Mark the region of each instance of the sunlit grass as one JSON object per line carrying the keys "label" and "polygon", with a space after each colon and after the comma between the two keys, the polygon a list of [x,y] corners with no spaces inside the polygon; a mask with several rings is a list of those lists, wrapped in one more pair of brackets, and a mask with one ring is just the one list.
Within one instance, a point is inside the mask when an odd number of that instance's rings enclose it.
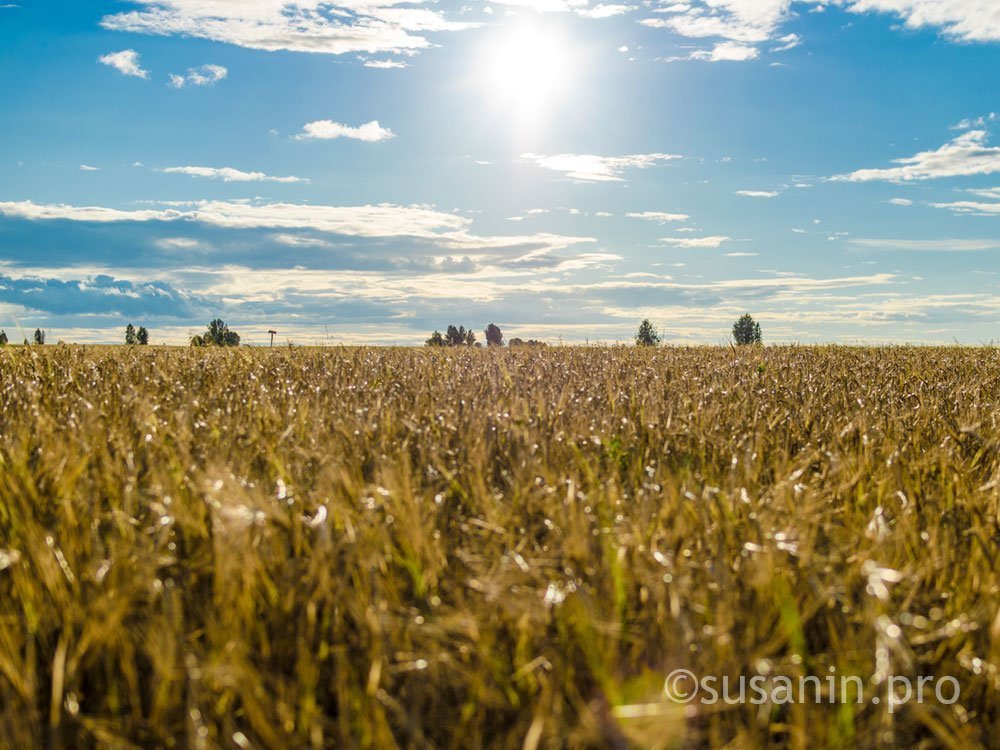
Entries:
{"label": "sunlit grass", "polygon": [[[15,347],[0,351],[0,747],[475,748],[989,746],[999,732],[1000,352],[995,349],[840,348],[447,350],[145,350],[130,348]],[[962,689],[956,704],[839,704],[680,706],[663,698],[663,677],[678,667],[700,675],[859,674],[875,696],[884,675],[954,675]]]}

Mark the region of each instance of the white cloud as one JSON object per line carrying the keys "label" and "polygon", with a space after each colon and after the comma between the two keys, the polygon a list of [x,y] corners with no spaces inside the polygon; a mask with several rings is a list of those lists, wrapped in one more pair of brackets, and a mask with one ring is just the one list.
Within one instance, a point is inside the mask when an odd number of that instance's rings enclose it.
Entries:
{"label": "white cloud", "polygon": [[376,142],[396,137],[391,129],[381,127],[377,119],[356,127],[350,126],[329,120],[322,120],[308,123],[303,127],[303,133],[296,137],[301,140],[314,139],[325,139],[347,138],[370,142]]}
{"label": "white cloud", "polygon": [[743,190],[738,190],[735,194],[745,197],[771,199],[780,195],[779,191],[744,190]]}
{"label": "white cloud", "polygon": [[701,49],[695,50],[686,55],[680,56],[661,57],[657,59],[667,63],[691,60],[713,62],[737,62],[753,60],[759,58],[759,51],[755,46],[732,42],[719,42],[711,49]]}
{"label": "white cloud", "polygon": [[602,19],[624,14],[634,10],[635,6],[616,4],[599,4],[589,8],[581,9],[577,11],[578,15],[588,18],[595,19]]}
{"label": "white cloud", "polygon": [[914,202],[910,199],[898,198],[894,198],[887,201],[891,205],[903,207],[912,206]]}
{"label": "white cloud", "polygon": [[929,240],[879,239],[857,238],[849,240],[850,244],[861,247],[879,250],[902,251],[947,252],[977,252],[1000,249],[1000,240],[994,239],[951,239]]}
{"label": "white cloud", "polygon": [[725,49],[715,53],[703,50],[698,56],[679,59],[747,60],[756,58],[747,51],[760,43],[773,42],[772,52],[781,52],[798,46],[802,40],[795,34],[781,32],[782,25],[794,15],[793,6],[811,6],[809,10],[818,11],[826,5],[837,5],[853,13],[886,13],[902,19],[907,28],[937,28],[948,38],[960,41],[1000,41],[1000,6],[990,0],[693,0],[653,9],[657,16],[643,19],[639,22],[650,27],[667,29],[682,36],[697,39],[718,38],[738,43],[747,49],[738,57],[735,47],[728,52],[733,56],[723,57]]}
{"label": "white cloud", "polygon": [[85,164],[79,164],[79,171],[91,172],[100,171],[100,168]]}
{"label": "white cloud", "polygon": [[698,248],[718,249],[723,243],[733,240],[727,236],[707,236],[698,238],[663,238],[662,241],[674,247],[687,249]]}
{"label": "white cloud", "polygon": [[381,60],[364,60],[364,66],[366,67],[380,69],[401,69],[409,67],[409,64],[403,61],[391,59],[385,59]]}
{"label": "white cloud", "polygon": [[121,51],[107,54],[98,58],[99,62],[113,68],[118,71],[123,75],[147,79],[149,74],[148,71],[141,68],[139,54],[134,50],[128,49]]}
{"label": "white cloud", "polygon": [[186,75],[170,74],[170,81],[169,85],[174,88],[183,88],[188,85],[195,86],[204,86],[211,85],[228,77],[228,70],[225,66],[211,64],[207,64],[196,68],[189,68]]}
{"label": "white cloud", "polygon": [[189,250],[202,248],[203,244],[199,241],[191,238],[181,237],[172,237],[155,240],[155,244],[162,249],[169,250]]}
{"label": "white cloud", "polygon": [[938,203],[930,204],[936,208],[949,209],[956,213],[969,214],[981,216],[989,216],[1000,215],[1000,203],[991,203],[972,201],[957,201],[955,202]]}
{"label": "white cloud", "polygon": [[549,156],[525,153],[520,157],[533,162],[540,167],[565,174],[572,179],[586,182],[623,181],[622,173],[627,169],[641,169],[651,167],[666,161],[680,159],[679,155],[657,153],[628,155],[619,157],[608,157],[585,154],[564,154]]}
{"label": "white cloud", "polygon": [[993,122],[1000,119],[1000,115],[991,112],[987,115],[980,116],[976,118],[967,118],[950,127],[954,130],[983,129],[989,122]]}
{"label": "white cloud", "polygon": [[662,223],[671,222],[685,221],[690,218],[689,215],[680,213],[672,213],[652,211],[644,211],[640,212],[631,212],[626,214],[627,217]]}
{"label": "white cloud", "polygon": [[778,39],[777,41],[779,45],[771,49],[772,52],[781,52],[790,50],[800,46],[802,42],[801,37],[794,33],[792,33]]}
{"label": "white cloud", "polygon": [[182,174],[194,177],[213,179],[220,179],[226,182],[263,182],[286,183],[296,183],[309,182],[307,178],[293,177],[279,177],[271,176],[261,172],[247,172],[229,167],[216,168],[197,166],[182,166],[178,167],[169,167],[158,171],[169,174]]}
{"label": "white cloud", "polygon": [[691,53],[690,60],[702,60],[712,62],[732,62],[747,61],[755,59],[760,55],[757,47],[731,42],[722,42],[715,45],[712,50],[699,50]]}
{"label": "white cloud", "polygon": [[969,193],[980,197],[989,199],[1000,200],[1000,187],[994,187],[996,188],[974,189],[967,190]]}
{"label": "white cloud", "polygon": [[758,257],[760,253],[750,252],[732,252],[728,253],[725,253],[725,257]]}
{"label": "white cloud", "polygon": [[248,48],[270,51],[284,50],[332,54],[396,52],[416,51],[429,47],[431,43],[421,34],[425,32],[456,31],[475,27],[480,24],[448,21],[443,12],[423,8],[401,7],[397,0],[268,0],[261,2],[244,2],[240,0],[132,0],[140,9],[105,16],[100,23],[105,29],[162,36],[185,36],[227,43]]}
{"label": "white cloud", "polygon": [[186,211],[176,208],[125,210],[96,206],[80,207],[64,204],[39,204],[27,202],[0,202],[0,215],[35,221],[55,220],[97,223],[146,222],[195,222],[228,229],[312,230],[317,232],[370,238],[383,237],[412,237],[427,240],[445,248],[470,251],[500,250],[532,245],[534,254],[541,254],[583,243],[595,242],[593,238],[556,235],[546,233],[506,236],[482,236],[469,233],[470,219],[424,206],[405,206],[390,204],[354,206],[332,206],[301,204],[204,201],[184,205]]}
{"label": "white cloud", "polygon": [[900,182],[962,176],[991,174],[1000,172],[1000,147],[987,147],[988,133],[983,130],[971,130],[960,135],[948,143],[935,150],[921,152],[911,157],[893,160],[901,166],[881,169],[864,169],[830,178],[835,181],[860,182],[881,181]]}

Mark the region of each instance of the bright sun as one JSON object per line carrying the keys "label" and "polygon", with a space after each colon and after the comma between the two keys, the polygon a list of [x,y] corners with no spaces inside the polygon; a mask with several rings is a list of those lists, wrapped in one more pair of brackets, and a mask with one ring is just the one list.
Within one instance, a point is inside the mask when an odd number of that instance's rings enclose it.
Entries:
{"label": "bright sun", "polygon": [[571,50],[560,34],[535,22],[524,21],[503,30],[485,46],[482,68],[489,96],[500,108],[523,124],[533,124],[567,93],[572,80]]}

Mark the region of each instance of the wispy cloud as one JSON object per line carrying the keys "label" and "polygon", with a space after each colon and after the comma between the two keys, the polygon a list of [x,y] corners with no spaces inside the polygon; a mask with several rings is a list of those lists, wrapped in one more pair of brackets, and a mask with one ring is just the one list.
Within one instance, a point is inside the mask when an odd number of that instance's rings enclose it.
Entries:
{"label": "wispy cloud", "polygon": [[631,212],[626,214],[627,217],[649,221],[653,221],[661,223],[685,221],[690,218],[687,214],[652,211],[643,211],[641,212]]}
{"label": "wispy cloud", "polygon": [[374,0],[337,5],[329,0],[269,0],[265,2],[233,2],[228,0],[131,0],[142,9],[104,16],[100,25],[109,30],[165,36],[185,36],[221,42],[254,49],[270,51],[284,50],[332,54],[418,51],[431,45],[422,34],[426,32],[456,31],[476,27],[475,23],[449,21],[444,12],[425,8],[401,7],[393,0]]}
{"label": "wispy cloud", "polygon": [[780,195],[780,191],[747,190],[737,190],[736,195],[745,197],[769,199],[774,198]]}
{"label": "wispy cloud", "polygon": [[374,60],[366,59],[363,63],[364,67],[380,69],[403,69],[409,67],[408,62],[392,59],[384,59]]}
{"label": "wispy cloud", "polygon": [[285,183],[303,183],[310,181],[306,178],[290,176],[284,177],[271,176],[261,172],[247,172],[229,167],[216,168],[199,166],[180,166],[165,168],[157,171],[168,174],[181,174],[196,177],[212,179],[220,179],[226,182],[262,182]]}
{"label": "wispy cloud", "polygon": [[100,168],[86,164],[80,164],[78,168],[80,171],[89,172],[93,172],[100,171]]}
{"label": "wispy cloud", "polygon": [[28,202],[0,202],[0,215],[34,221],[70,221],[102,224],[132,222],[194,222],[227,229],[310,230],[321,233],[369,238],[388,237],[411,237],[425,240],[443,248],[466,251],[498,251],[511,248],[541,254],[596,240],[589,237],[576,237],[544,233],[508,236],[483,236],[470,233],[471,219],[423,206],[405,206],[390,204],[351,206],[336,206],[304,204],[203,201],[179,207],[128,210],[95,206],[80,207],[64,204],[40,204]]}
{"label": "wispy cloud", "polygon": [[325,140],[341,138],[345,138],[371,142],[376,142],[394,138],[395,134],[392,130],[382,127],[376,119],[362,125],[354,127],[330,120],[321,120],[308,123],[303,127],[303,132],[296,137],[300,140]]}
{"label": "wispy cloud", "polygon": [[123,75],[147,79],[149,75],[148,71],[141,68],[139,53],[132,49],[128,49],[117,52],[109,53],[98,58],[99,62],[116,70]]}
{"label": "wispy cloud", "polygon": [[707,236],[696,238],[687,237],[681,238],[664,238],[660,241],[677,248],[692,249],[696,248],[717,249],[724,243],[732,240],[732,238],[727,236]]}
{"label": "wispy cloud", "polygon": [[852,245],[877,250],[929,252],[978,252],[1000,249],[1000,239],[945,239],[929,240],[856,238],[847,241]]}
{"label": "wispy cloud", "polygon": [[628,169],[645,169],[667,161],[683,158],[678,155],[658,153],[636,154],[617,157],[611,157],[583,154],[564,154],[549,156],[530,153],[523,153],[520,158],[530,161],[543,168],[562,173],[572,179],[585,182],[600,182],[623,181],[622,174]]}
{"label": "wispy cloud", "polygon": [[1000,147],[986,146],[989,136],[985,130],[971,130],[958,136],[950,142],[935,150],[921,152],[913,156],[894,160],[900,166],[880,169],[863,169],[830,178],[834,181],[857,182],[885,181],[890,182],[903,182],[962,176],[994,174],[1000,171]]}
{"label": "wispy cloud", "polygon": [[179,89],[189,86],[206,86],[214,84],[228,77],[228,69],[222,65],[207,64],[196,68],[188,68],[186,75],[170,74],[169,85],[173,88]]}

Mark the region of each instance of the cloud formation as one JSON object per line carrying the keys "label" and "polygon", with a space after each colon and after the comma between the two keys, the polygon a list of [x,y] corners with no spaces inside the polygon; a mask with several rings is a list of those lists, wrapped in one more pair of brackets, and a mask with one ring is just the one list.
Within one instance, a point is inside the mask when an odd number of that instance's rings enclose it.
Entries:
{"label": "cloud formation", "polygon": [[128,49],[117,52],[106,54],[98,58],[99,62],[118,71],[123,75],[148,79],[149,74],[148,71],[141,68],[139,53],[132,49]]}
{"label": "cloud formation", "polygon": [[834,181],[859,182],[881,181],[896,182],[919,181],[960,176],[983,175],[1000,172],[1000,147],[986,146],[989,136],[985,130],[971,130],[958,136],[950,142],[935,150],[921,152],[913,156],[894,160],[900,166],[880,169],[863,169],[830,178]]}
{"label": "cloud formation", "polygon": [[732,238],[727,236],[707,236],[698,238],[663,238],[662,241],[676,248],[691,249],[698,248],[717,249],[724,243],[732,240]]}
{"label": "cloud formation", "polygon": [[290,176],[284,177],[271,176],[261,172],[247,172],[229,167],[216,168],[199,166],[181,166],[165,168],[157,171],[168,174],[182,174],[194,177],[213,179],[220,179],[226,182],[262,182],[285,183],[303,183],[310,181],[306,178]]}
{"label": "cloud formation", "polygon": [[136,282],[116,279],[107,275],[97,275],[91,278],[67,280],[34,276],[15,277],[5,274],[0,276],[0,302],[19,305],[29,310],[60,315],[113,314],[179,318],[191,315],[194,310],[191,297],[162,282]]}
{"label": "cloud formation", "polygon": [[594,238],[566,236],[544,233],[508,236],[483,236],[470,233],[471,219],[423,206],[404,206],[389,204],[354,206],[329,206],[305,204],[202,201],[178,207],[126,210],[103,207],[81,207],[64,204],[39,204],[28,202],[0,202],[0,216],[35,221],[69,221],[95,223],[194,222],[224,229],[310,230],[322,233],[368,238],[409,237],[429,241],[441,248],[471,252],[511,249],[542,254],[579,244],[594,242]]}
{"label": "cloud formation", "polygon": [[660,223],[685,221],[690,218],[687,214],[650,211],[643,211],[641,212],[631,212],[626,214],[627,217],[651,221],[655,221]]}
{"label": "cloud formation", "polygon": [[760,198],[769,199],[774,198],[780,195],[779,191],[746,190],[745,190],[737,190],[736,194],[743,197]]}
{"label": "cloud formation", "polygon": [[237,0],[132,0],[131,4],[140,9],[107,15],[100,24],[109,30],[165,36],[185,36],[216,41],[253,49],[272,51],[284,50],[327,54],[401,52],[422,50],[431,44],[422,34],[428,32],[456,31],[473,27],[479,24],[449,21],[441,11],[417,7],[403,7],[395,0],[266,0],[262,2],[241,2]]}
{"label": "cloud formation", "polygon": [[330,120],[322,120],[308,123],[303,127],[303,132],[296,137],[300,140],[325,140],[341,138],[345,138],[371,142],[376,142],[394,138],[395,134],[392,130],[382,127],[376,119],[362,125],[354,127]]}
{"label": "cloud formation", "polygon": [[758,56],[758,44],[773,43],[772,52],[783,52],[799,46],[802,40],[795,34],[782,33],[782,25],[794,15],[794,6],[810,6],[813,10],[835,5],[855,14],[884,13],[901,19],[907,28],[937,28],[947,38],[964,42],[1000,41],[1000,7],[988,0],[687,0],[655,8],[656,17],[641,18],[640,23],[648,27],[665,29],[688,38],[726,40],[710,50],[701,50],[684,57],[665,58],[670,61],[684,59],[707,60],[752,60]]}
{"label": "cloud formation", "polygon": [[228,77],[228,69],[222,65],[207,64],[196,68],[188,68],[186,75],[170,74],[170,81],[169,85],[173,88],[179,89],[189,86],[205,86],[212,85]]}
{"label": "cloud formation", "polygon": [[683,158],[678,155],[658,153],[628,155],[617,157],[609,157],[585,154],[564,154],[549,156],[530,153],[523,153],[520,158],[530,161],[543,168],[562,173],[571,179],[586,182],[602,182],[623,181],[622,174],[628,169],[643,169],[668,161]]}
{"label": "cloud formation", "polygon": [[947,252],[977,252],[1000,249],[1000,240],[978,239],[951,239],[929,240],[856,238],[848,241],[853,245],[870,249],[896,251]]}

